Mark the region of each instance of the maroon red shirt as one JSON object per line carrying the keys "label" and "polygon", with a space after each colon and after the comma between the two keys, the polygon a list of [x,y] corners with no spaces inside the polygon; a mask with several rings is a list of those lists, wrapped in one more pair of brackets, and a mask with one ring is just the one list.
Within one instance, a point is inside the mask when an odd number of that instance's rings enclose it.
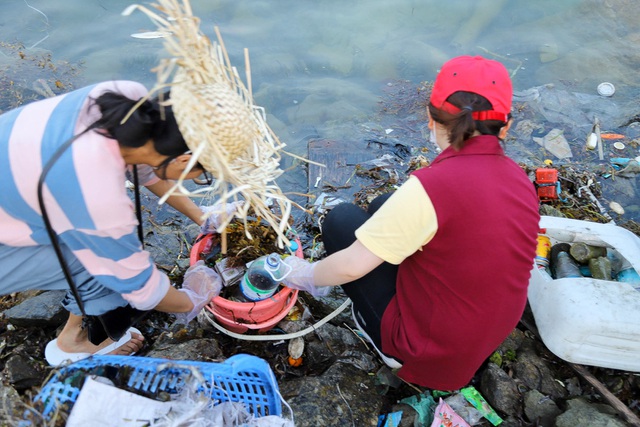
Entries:
{"label": "maroon red shirt", "polygon": [[526,304],[528,282],[535,252],[539,218],[537,197],[533,185],[521,168],[504,154],[497,137],[480,135],[469,140],[459,152],[449,147],[438,156],[430,166],[414,172],[429,196],[437,213],[438,227],[436,235],[423,248],[400,263],[397,281],[397,293],[386,310],[382,320],[382,351],[405,362],[399,373],[404,380],[434,389],[451,390],[466,386],[480,366],[517,325]]}

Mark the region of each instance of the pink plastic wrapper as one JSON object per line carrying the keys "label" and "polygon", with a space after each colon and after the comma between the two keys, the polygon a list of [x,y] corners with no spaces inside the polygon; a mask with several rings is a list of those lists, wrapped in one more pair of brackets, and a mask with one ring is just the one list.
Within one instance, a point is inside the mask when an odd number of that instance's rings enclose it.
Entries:
{"label": "pink plastic wrapper", "polygon": [[440,397],[439,403],[435,410],[434,419],[430,427],[470,427],[466,421],[453,411],[453,409]]}

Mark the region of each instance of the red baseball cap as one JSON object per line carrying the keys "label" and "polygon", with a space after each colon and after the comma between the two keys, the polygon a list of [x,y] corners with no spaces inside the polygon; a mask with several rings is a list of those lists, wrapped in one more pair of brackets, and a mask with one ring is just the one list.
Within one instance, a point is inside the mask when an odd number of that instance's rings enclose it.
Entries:
{"label": "red baseball cap", "polygon": [[454,93],[460,91],[472,92],[485,97],[491,104],[494,109],[485,111],[474,111],[471,116],[476,120],[497,120],[507,122],[512,103],[512,82],[506,67],[500,62],[484,58],[480,56],[459,56],[446,62],[442,67],[436,78],[432,91],[430,101],[433,106],[453,114],[457,113],[461,109],[447,102],[448,97]]}

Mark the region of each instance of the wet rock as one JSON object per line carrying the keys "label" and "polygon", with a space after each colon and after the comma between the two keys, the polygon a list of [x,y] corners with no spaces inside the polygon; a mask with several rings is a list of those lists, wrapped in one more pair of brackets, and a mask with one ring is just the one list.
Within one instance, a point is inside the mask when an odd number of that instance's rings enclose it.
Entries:
{"label": "wet rock", "polygon": [[562,413],[556,404],[552,399],[536,390],[532,390],[525,393],[524,398],[524,413],[531,422],[538,423],[538,425],[553,425],[553,420]]}
{"label": "wet rock", "polygon": [[340,355],[346,350],[357,346],[361,342],[357,336],[352,332],[345,328],[335,326],[328,323],[317,329],[316,334],[321,341],[323,341],[333,354]]}
{"label": "wet rock", "polygon": [[403,381],[397,376],[393,372],[390,368],[384,365],[376,372],[376,376],[378,383],[388,386],[392,388],[398,388],[403,385]]}
{"label": "wet rock", "polygon": [[536,352],[532,340],[525,340],[518,353],[518,358],[513,367],[515,377],[531,390],[535,389],[544,394],[551,396],[554,400],[566,396],[566,390],[555,380],[552,372],[545,362]]}
{"label": "wet rock", "polygon": [[503,418],[503,422],[500,425],[500,427],[529,427],[531,424],[524,421],[520,418],[516,416],[512,415],[510,415],[505,418]]}
{"label": "wet rock", "polygon": [[196,322],[192,322],[187,326],[175,323],[168,330],[160,335],[147,355],[149,357],[153,357],[180,360],[186,360],[207,361],[224,358],[218,343],[215,339],[201,337],[203,330],[195,326]]}
{"label": "wet rock", "polygon": [[307,377],[285,382],[280,385],[280,391],[283,397],[290,405],[295,415],[295,422],[297,427],[309,427],[337,425],[376,426],[378,415],[381,411],[381,404],[380,397],[377,393],[373,377],[350,364],[338,363],[333,365],[319,377]]}
{"label": "wet rock", "polygon": [[305,355],[309,362],[313,365],[324,364],[330,361],[333,362],[337,357],[325,344],[317,340],[310,342],[306,344],[305,351]]}
{"label": "wet rock", "polygon": [[419,416],[416,410],[412,406],[400,403],[393,406],[393,412],[402,412],[402,417],[400,422],[399,427],[413,427],[419,425]]}
{"label": "wet rock", "polygon": [[502,355],[506,354],[510,352],[516,352],[523,342],[525,338],[524,334],[520,329],[515,328],[497,349]]}
{"label": "wet rock", "polygon": [[145,236],[145,246],[152,255],[155,262],[162,269],[171,271],[181,260],[185,260],[187,264],[179,265],[181,269],[187,268],[189,259],[188,255],[183,248],[184,244],[181,240],[179,235],[172,226],[154,225],[144,230],[148,230]]}
{"label": "wet rock", "polygon": [[541,204],[541,215],[551,216],[556,217],[565,217],[565,215],[559,210],[550,205],[543,204],[542,206]]}
{"label": "wet rock", "polygon": [[371,372],[375,370],[379,365],[374,361],[374,357],[370,354],[366,354],[359,351],[349,350],[343,353],[336,359],[336,363],[343,363],[350,364],[363,371],[367,372]]}
{"label": "wet rock", "polygon": [[581,388],[579,379],[576,377],[571,377],[573,378],[569,378],[564,381],[565,387],[568,393],[568,396],[571,397],[581,396],[582,394],[582,388]]}
{"label": "wet rock", "polygon": [[590,404],[581,398],[578,398],[567,401],[568,408],[564,413],[557,417],[555,427],[573,427],[578,426],[601,427],[623,427],[627,425],[612,415],[612,409],[606,405],[596,405]]}
{"label": "wet rock", "polygon": [[516,381],[494,363],[489,363],[487,367],[482,374],[481,380],[480,391],[483,396],[494,409],[503,413],[508,414],[520,413],[522,410],[521,394],[519,390]]}
{"label": "wet rock", "polygon": [[45,376],[36,368],[36,363],[30,358],[28,358],[21,354],[15,354],[6,361],[3,373],[6,377],[9,383],[18,391],[26,390],[31,387],[38,386],[42,384]]}
{"label": "wet rock", "polygon": [[17,326],[41,326],[58,325],[64,322],[69,315],[62,307],[61,302],[67,292],[62,290],[44,292],[34,297],[27,299],[20,304],[4,311],[5,318],[11,323]]}
{"label": "wet rock", "polygon": [[0,382],[0,425],[9,425],[15,418],[20,416],[19,413],[24,406],[20,397],[16,389],[9,385],[2,385]]}
{"label": "wet rock", "polygon": [[204,339],[196,339],[182,343],[164,346],[165,347],[156,347],[147,354],[148,357],[164,358],[178,360],[209,361],[219,359],[224,359],[222,352],[218,345],[217,341],[214,339],[202,338]]}

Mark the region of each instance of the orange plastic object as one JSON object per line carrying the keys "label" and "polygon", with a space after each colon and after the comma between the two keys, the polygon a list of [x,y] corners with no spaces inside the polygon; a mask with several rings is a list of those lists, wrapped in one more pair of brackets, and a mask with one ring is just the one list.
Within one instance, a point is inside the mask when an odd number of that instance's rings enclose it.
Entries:
{"label": "orange plastic object", "polygon": [[622,134],[610,133],[601,133],[601,138],[607,140],[623,139],[627,137],[626,136]]}
{"label": "orange plastic object", "polygon": [[[271,329],[286,316],[296,303],[299,291],[282,286],[279,291],[269,298],[255,302],[240,302],[228,300],[219,296],[215,297],[205,308],[211,312],[219,323],[232,332],[243,333],[252,330],[262,333]],[[190,265],[196,264],[203,249],[212,238],[212,235],[198,236],[190,252]],[[303,257],[301,245],[298,240],[298,249],[294,255]]]}
{"label": "orange plastic object", "polygon": [[558,199],[557,182],[558,184],[558,170],[551,168],[538,168],[536,171],[536,177],[537,193],[540,200],[545,201]]}
{"label": "orange plastic object", "polygon": [[553,168],[537,168],[536,171],[536,184],[555,184],[558,180],[558,171]]}
{"label": "orange plastic object", "polygon": [[295,359],[290,356],[289,355],[288,361],[289,365],[295,367],[301,366],[303,361],[301,357],[296,359]]}

